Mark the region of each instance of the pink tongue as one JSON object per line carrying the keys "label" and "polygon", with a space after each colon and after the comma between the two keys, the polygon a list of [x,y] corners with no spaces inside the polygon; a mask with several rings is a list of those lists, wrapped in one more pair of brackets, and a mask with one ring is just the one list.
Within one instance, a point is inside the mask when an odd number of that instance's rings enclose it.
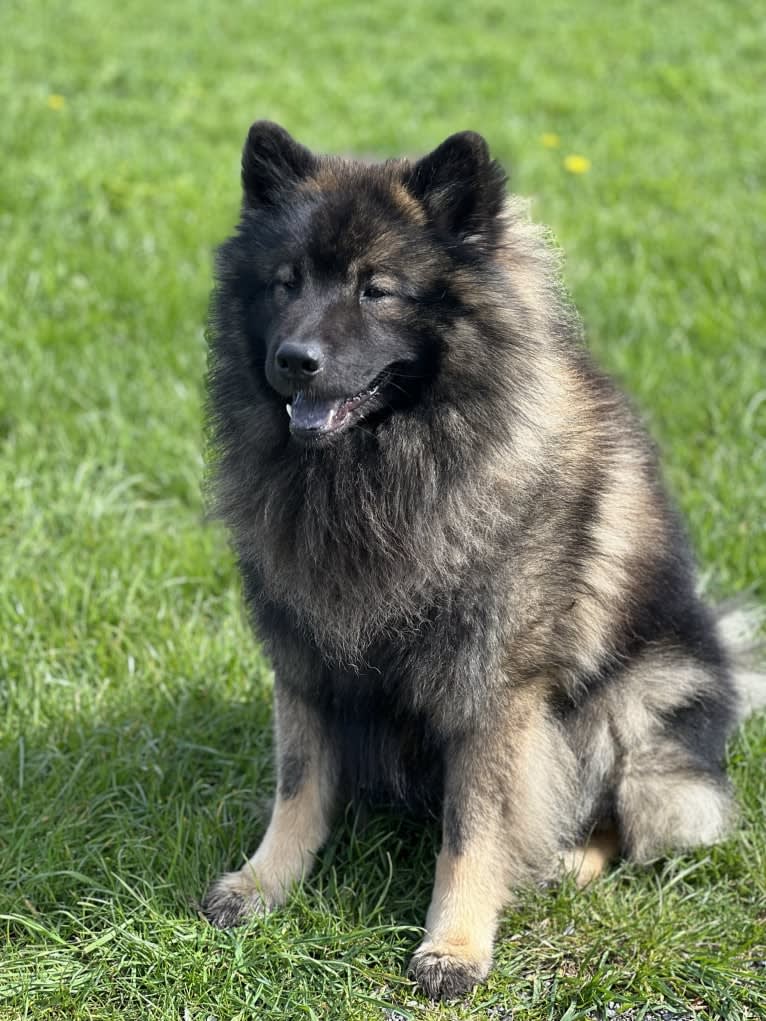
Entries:
{"label": "pink tongue", "polygon": [[292,431],[311,433],[321,433],[329,431],[333,428],[335,414],[343,403],[343,399],[328,400],[315,399],[298,392],[294,398],[292,404],[292,413],[290,426]]}

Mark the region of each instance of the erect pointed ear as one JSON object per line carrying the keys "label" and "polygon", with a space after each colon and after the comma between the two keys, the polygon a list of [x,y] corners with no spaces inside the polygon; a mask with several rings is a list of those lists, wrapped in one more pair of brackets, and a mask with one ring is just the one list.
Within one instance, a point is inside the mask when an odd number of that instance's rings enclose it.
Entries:
{"label": "erect pointed ear", "polygon": [[308,149],[293,139],[289,133],[278,124],[261,119],[251,126],[245,144],[242,157],[242,180],[245,204],[254,208],[275,204],[283,193],[299,181],[309,176],[316,166],[316,159]]}
{"label": "erect pointed ear", "polygon": [[491,159],[487,143],[483,137],[475,132],[465,131],[449,137],[433,151],[414,164],[405,181],[409,191],[422,202],[431,217],[442,230],[467,242],[476,243],[488,247],[496,240],[499,233],[498,215],[502,209],[505,197],[506,174],[499,163]]}

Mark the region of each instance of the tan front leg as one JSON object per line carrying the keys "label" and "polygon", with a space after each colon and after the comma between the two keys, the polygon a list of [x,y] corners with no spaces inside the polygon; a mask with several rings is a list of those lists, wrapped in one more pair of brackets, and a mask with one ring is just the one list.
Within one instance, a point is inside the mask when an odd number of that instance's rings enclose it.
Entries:
{"label": "tan front leg", "polygon": [[202,909],[209,921],[222,929],[241,924],[254,915],[262,914],[284,902],[291,888],[310,872],[315,858],[328,836],[336,790],[336,772],[333,753],[314,710],[284,690],[278,690],[276,724],[278,775],[278,790],[269,826],[256,852],[241,869],[223,875],[213,885],[204,899]]}
{"label": "tan front leg", "polygon": [[438,855],[434,889],[426,921],[426,937],[413,958],[410,974],[431,999],[452,999],[461,995],[486,977],[491,967],[493,941],[499,913],[508,896],[506,867],[502,857],[501,844],[495,833],[489,832],[474,840],[463,852],[455,853],[445,845]]}
{"label": "tan front leg", "polygon": [[447,751],[443,845],[438,857],[434,890],[426,922],[426,937],[412,959],[410,974],[431,999],[454,999],[485,978],[492,965],[492,947],[500,913],[517,886],[551,877],[557,869],[560,838],[565,835],[572,812],[574,764],[572,755],[546,710],[543,701],[521,693],[506,709],[503,719],[496,719],[492,728],[463,739]]}

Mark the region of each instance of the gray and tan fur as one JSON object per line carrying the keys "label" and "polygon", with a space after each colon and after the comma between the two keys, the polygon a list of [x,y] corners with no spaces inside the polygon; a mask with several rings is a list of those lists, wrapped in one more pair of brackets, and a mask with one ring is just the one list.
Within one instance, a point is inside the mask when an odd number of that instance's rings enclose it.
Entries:
{"label": "gray and tan fur", "polygon": [[744,712],[766,700],[765,676],[747,659],[753,628],[734,613],[720,620],[699,598],[688,543],[663,486],[654,449],[623,393],[593,366],[560,279],[556,253],[519,199],[506,197],[504,174],[475,133],[454,135],[424,159],[372,165],[314,155],[274,124],[259,122],[250,130],[243,157],[244,202],[237,233],[220,250],[213,308],[209,392],[213,484],[219,512],[230,528],[253,624],[274,665],[278,787],[273,816],[259,849],[243,868],[216,881],[202,905],[212,923],[229,927],[280,904],[309,868],[348,798],[397,803],[440,814],[444,834],[424,939],[410,969],[421,989],[432,998],[456,997],[488,974],[499,913],[518,886],[550,880],[566,869],[592,879],[616,852],[636,862],[723,838],[734,812],[724,765],[725,743]]}

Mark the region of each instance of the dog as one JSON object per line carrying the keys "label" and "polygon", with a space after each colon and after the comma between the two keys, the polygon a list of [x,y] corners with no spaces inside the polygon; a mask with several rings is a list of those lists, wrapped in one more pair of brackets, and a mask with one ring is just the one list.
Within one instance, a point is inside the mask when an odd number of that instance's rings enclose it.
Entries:
{"label": "dog", "polygon": [[558,254],[521,199],[507,195],[505,174],[478,133],[458,132],[421,159],[370,164],[314,154],[274,123],[259,121],[249,131],[242,159],[243,205],[236,233],[219,248],[212,311],[208,386],[212,482],[217,512],[230,529],[251,622],[274,667],[277,792],[270,823],[258,849],[243,868],[218,878],[202,902],[203,913],[216,927],[236,926],[283,903],[291,887],[309,872],[341,805],[355,799],[439,815],[443,835],[423,941],[413,955],[410,975],[431,999],[458,998],[490,971],[498,917],[516,888],[572,873],[584,884],[617,855],[638,862],[723,839],[735,813],[724,764],[726,741],[749,710],[766,702],[766,675],[750,662],[753,618],[741,610],[712,610],[702,601],[684,528],[663,484],[656,451],[625,395],[590,359],[579,320],[562,286]]}

